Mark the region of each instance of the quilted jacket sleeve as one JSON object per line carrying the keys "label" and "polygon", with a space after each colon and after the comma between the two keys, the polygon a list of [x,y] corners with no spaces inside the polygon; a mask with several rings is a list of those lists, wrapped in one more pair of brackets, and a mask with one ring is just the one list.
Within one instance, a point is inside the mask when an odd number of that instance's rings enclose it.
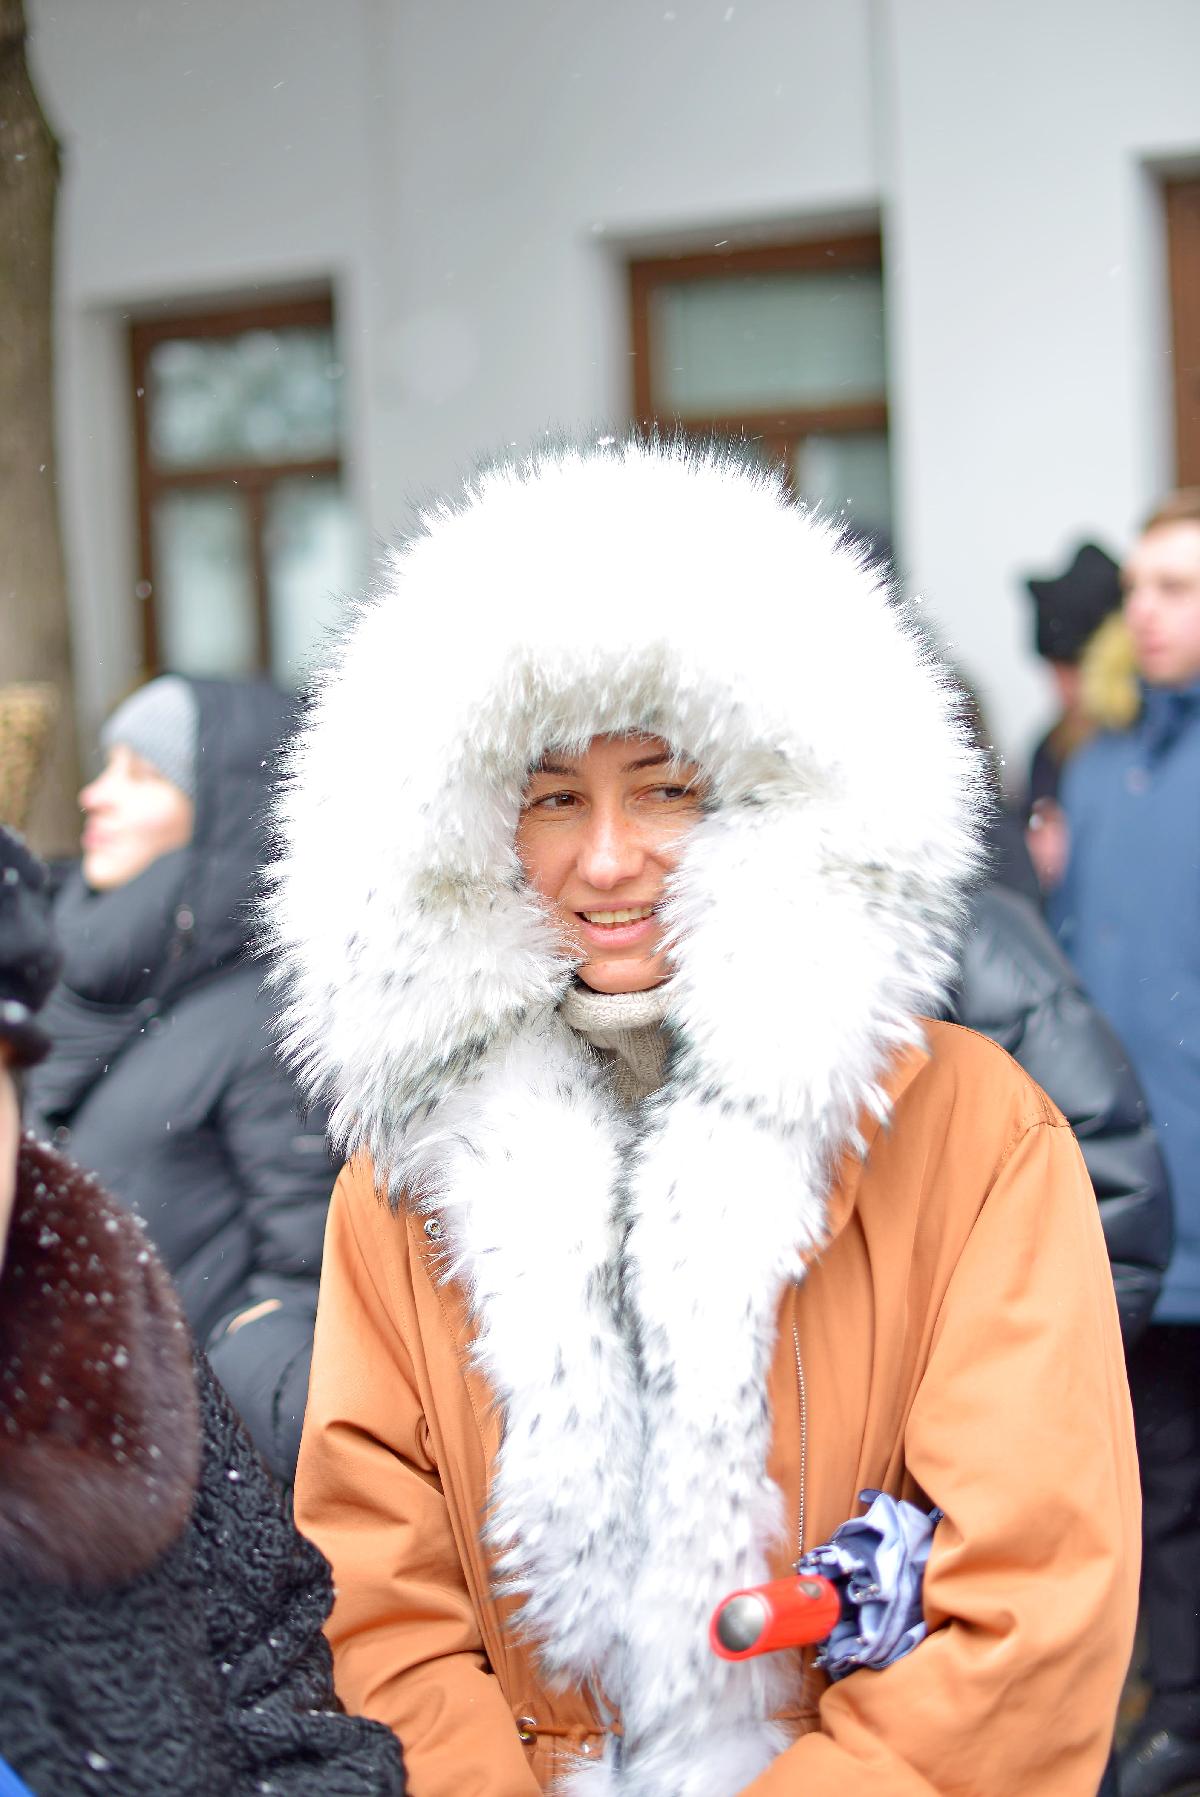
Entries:
{"label": "quilted jacket sleeve", "polygon": [[316,1287],[280,1296],[277,1308],[248,1322],[230,1334],[227,1324],[215,1333],[208,1350],[211,1363],[275,1478],[285,1487],[293,1484],[306,1399],[316,1306]]}
{"label": "quilted jacket sleeve", "polygon": [[[326,1212],[335,1173],[326,1147],[324,1112],[302,1113],[293,1081],[275,1055],[272,1039],[264,1021],[223,1097],[217,1120],[222,1142],[239,1187],[252,1246],[252,1263],[232,1307],[219,1321],[205,1344],[214,1368],[275,1477],[285,1484],[293,1482],[306,1394]],[[268,1300],[274,1308],[229,1332],[229,1326],[241,1313]]]}

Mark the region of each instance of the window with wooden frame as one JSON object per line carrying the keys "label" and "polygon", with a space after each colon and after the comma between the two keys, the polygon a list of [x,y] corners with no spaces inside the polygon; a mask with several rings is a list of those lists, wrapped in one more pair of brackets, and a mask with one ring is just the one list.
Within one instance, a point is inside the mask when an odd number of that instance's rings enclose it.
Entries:
{"label": "window with wooden frame", "polygon": [[874,531],[891,532],[891,503],[881,242],[877,232],[828,239],[633,260],[630,265],[634,418],[693,434],[744,438],[767,459],[780,464],[793,491]]}
{"label": "window with wooden frame", "polygon": [[234,677],[263,673],[294,686],[352,577],[357,536],[341,482],[341,365],[336,355],[332,299],[326,297],[135,322],[131,327],[139,502],[139,578],[145,670]]}
{"label": "window with wooden frame", "polygon": [[1170,290],[1175,439],[1175,479],[1179,486],[1200,486],[1200,177],[1167,181],[1164,186]]}

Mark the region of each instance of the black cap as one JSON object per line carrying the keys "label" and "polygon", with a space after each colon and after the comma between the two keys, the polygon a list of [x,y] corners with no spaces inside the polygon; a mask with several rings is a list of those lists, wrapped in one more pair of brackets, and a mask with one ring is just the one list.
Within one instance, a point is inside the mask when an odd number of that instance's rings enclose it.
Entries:
{"label": "black cap", "polygon": [[51,926],[48,882],[45,868],[16,834],[0,825],[0,1042],[19,1065],[31,1065],[45,1057],[50,1045],[36,1017],[58,977],[60,961]]}
{"label": "black cap", "polygon": [[1026,584],[1036,607],[1036,652],[1046,660],[1071,664],[1079,661],[1087,642],[1107,616],[1118,609],[1122,601],[1119,566],[1102,548],[1088,541],[1076,550],[1073,561],[1063,574],[1053,577],[1027,577]]}

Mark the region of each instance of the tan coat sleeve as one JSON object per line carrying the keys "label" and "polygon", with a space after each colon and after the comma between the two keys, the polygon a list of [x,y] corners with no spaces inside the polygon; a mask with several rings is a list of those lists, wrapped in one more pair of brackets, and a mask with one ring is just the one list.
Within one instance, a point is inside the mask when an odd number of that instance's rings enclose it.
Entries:
{"label": "tan coat sleeve", "polygon": [[487,1664],[417,1395],[412,1358],[379,1289],[379,1242],[364,1242],[364,1206],[377,1204],[361,1177],[348,1169],[335,1187],[327,1228],[309,1399],[296,1483],[296,1522],[331,1561],[337,1595],[327,1630],[334,1656],[336,1688],[347,1709],[389,1724],[402,1742],[412,1797],[535,1797],[538,1787],[517,1735],[512,1715]]}
{"label": "tan coat sleeve", "polygon": [[1066,1125],[1043,1121],[1026,1129],[1003,1161],[951,1279],[905,1436],[906,1461],[913,1477],[944,1511],[925,1578],[925,1607],[931,1633],[915,1651],[883,1672],[860,1670],[828,1689],[820,1702],[820,1731],[800,1738],[749,1789],[758,1797],[1095,1797],[1109,1750],[1115,1710],[1132,1643],[1138,1588],[1139,1497],[1131,1418],[1117,1317],[1095,1202],[1077,1147]]}

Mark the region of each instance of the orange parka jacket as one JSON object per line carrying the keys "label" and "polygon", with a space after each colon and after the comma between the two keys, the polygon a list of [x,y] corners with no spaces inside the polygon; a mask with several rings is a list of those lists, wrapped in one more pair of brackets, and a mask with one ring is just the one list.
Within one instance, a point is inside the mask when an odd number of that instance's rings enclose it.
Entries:
{"label": "orange parka jacket", "polygon": [[[795,1558],[802,1503],[805,1546],[826,1539],[871,1487],[943,1508],[924,1585],[929,1638],[886,1672],[861,1671],[830,1687],[807,1665],[783,1711],[794,1740],[748,1788],[766,1797],[1094,1797],[1132,1640],[1138,1577],[1138,1486],[1121,1343],[1095,1198],[1070,1130],[1042,1093],[998,1048],[965,1030],[929,1025],[930,1055],[910,1050],[891,1076],[892,1123],[871,1126],[865,1164],[848,1157],[830,1200],[828,1242],[781,1301],[769,1381],[771,1470],[785,1511],[770,1570],[781,1577]],[[502,1427],[492,1391],[471,1363],[469,1303],[455,1280],[444,1281],[437,1230],[412,1213],[392,1214],[362,1160],[343,1172],[330,1215],[309,1407],[297,1485],[297,1520],[332,1561],[338,1595],[329,1629],[339,1690],[349,1708],[390,1723],[404,1744],[413,1797],[532,1797],[581,1758],[601,1751],[604,1724],[583,1689],[551,1692],[512,1624],[513,1603],[497,1599],[481,1529]]]}
{"label": "orange parka jacket", "polygon": [[[608,439],[489,469],[391,555],[309,705],[279,806],[268,924],[284,991],[285,1046],[329,1113],[349,1163],[332,1203],[297,1499],[298,1519],[332,1561],[338,1593],[330,1630],[343,1700],[397,1729],[417,1797],[735,1797],[1095,1797],[1132,1632],[1138,1555],[1134,1455],[1115,1308],[1095,1203],[1074,1140],[1045,1098],[994,1045],[920,1018],[939,1015],[955,968],[965,886],[977,867],[979,760],[915,622],[832,524],[793,504],[776,479],[725,450]],[[577,961],[524,877],[514,841],[529,771],[600,737],[651,736],[698,766],[701,796],[666,860],[613,887],[620,905],[653,905],[671,971],[661,990],[668,1057],[661,1089],[631,1110],[561,1008]],[[707,1623],[722,1596],[771,1576],[854,1514],[869,1487],[942,1508],[924,1591],[929,1636],[885,1672],[859,1670],[831,1688],[794,1652],[729,1663],[710,1652]]]}

